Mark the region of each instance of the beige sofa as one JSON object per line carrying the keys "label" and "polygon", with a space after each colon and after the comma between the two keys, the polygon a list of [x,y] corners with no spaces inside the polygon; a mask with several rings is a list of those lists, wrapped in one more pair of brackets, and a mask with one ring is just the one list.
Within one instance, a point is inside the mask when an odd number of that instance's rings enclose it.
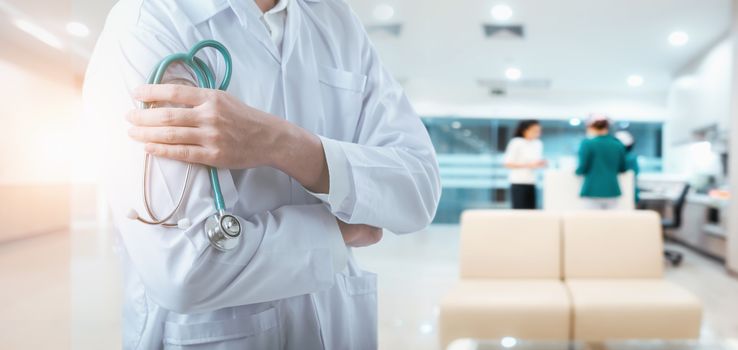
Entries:
{"label": "beige sofa", "polygon": [[563,262],[566,285],[571,296],[573,315],[573,337],[578,340],[601,341],[612,339],[665,339],[698,338],[701,321],[701,302],[684,289],[663,279],[663,249],[659,215],[653,212],[639,211],[635,212],[585,212],[564,214],[562,222],[563,246],[566,251]]}
{"label": "beige sofa", "polygon": [[561,279],[560,218],[557,214],[528,211],[466,211],[462,217],[460,274],[461,280],[441,302],[440,327],[441,344],[445,347],[452,341],[459,338],[473,338],[494,339],[509,336],[527,339],[568,339],[570,334],[570,304],[567,291]]}
{"label": "beige sofa", "polygon": [[525,339],[546,340],[562,340],[571,339],[595,342],[614,339],[673,339],[698,337],[701,319],[701,305],[699,300],[681,288],[662,279],[662,245],[658,215],[651,212],[574,212],[565,214],[537,211],[468,211],[462,216],[460,273],[461,281],[442,299],[439,323],[440,340],[443,346],[458,338],[497,339],[509,336]]}

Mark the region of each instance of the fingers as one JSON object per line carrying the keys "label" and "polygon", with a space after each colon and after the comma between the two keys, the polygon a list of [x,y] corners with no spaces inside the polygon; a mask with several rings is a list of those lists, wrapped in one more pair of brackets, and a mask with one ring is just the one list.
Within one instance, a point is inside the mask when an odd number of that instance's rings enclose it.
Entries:
{"label": "fingers", "polygon": [[151,108],[149,109],[134,109],[127,114],[126,119],[135,126],[168,126],[191,127],[195,127],[199,125],[196,111],[191,108]]}
{"label": "fingers", "polygon": [[129,129],[128,133],[130,137],[137,141],[145,143],[154,143],[174,145],[197,145],[202,144],[205,138],[202,129],[185,127],[133,127]]}
{"label": "fingers", "polygon": [[212,90],[175,84],[149,84],[140,86],[133,91],[132,95],[134,99],[144,102],[156,102],[182,104],[190,106],[196,106],[205,103],[208,98],[214,91]]}
{"label": "fingers", "polygon": [[[361,226],[366,226],[361,229],[355,232],[349,241],[344,240],[346,244],[352,247],[365,247],[376,244],[382,239],[383,235],[383,230],[379,228],[363,225]],[[343,239],[346,239],[345,235]]]}
{"label": "fingers", "polygon": [[176,160],[184,162],[211,165],[207,163],[209,159],[207,150],[201,146],[189,145],[172,145],[152,143],[145,144],[145,151],[154,156]]}
{"label": "fingers", "polygon": [[364,240],[361,242],[363,246],[367,246],[372,245],[377,243],[382,240],[383,234],[383,229],[374,227],[370,227],[370,228],[364,236]]}
{"label": "fingers", "polygon": [[383,229],[363,224],[348,224],[338,219],[336,219],[345,243],[349,246],[356,247],[366,247],[377,243],[383,238]]}

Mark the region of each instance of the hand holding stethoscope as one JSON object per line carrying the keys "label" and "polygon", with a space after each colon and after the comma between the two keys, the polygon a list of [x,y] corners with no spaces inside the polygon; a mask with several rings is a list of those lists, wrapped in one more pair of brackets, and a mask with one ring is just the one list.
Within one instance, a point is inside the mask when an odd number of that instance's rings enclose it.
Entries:
{"label": "hand holding stethoscope", "polygon": [[[230,82],[232,70],[232,61],[229,53],[225,47],[217,41],[206,40],[197,44],[187,53],[174,54],[164,58],[152,73],[148,81],[149,84],[159,84],[162,80],[167,69],[174,63],[182,63],[194,73],[200,88],[209,89],[216,89],[216,76],[205,62],[196,56],[199,51],[205,48],[214,48],[222,54],[225,62],[225,75],[221,83],[217,88],[221,90],[226,90]],[[205,232],[212,246],[217,249],[223,251],[231,250],[237,246],[241,237],[242,226],[238,218],[227,212],[219,181],[217,168],[212,165],[209,169],[210,180],[213,192],[216,213],[206,219],[204,226]],[[150,219],[145,219],[132,209],[128,216],[143,223],[153,225],[161,225],[165,227],[178,227],[186,230],[192,223],[187,219],[181,219],[175,224],[170,222],[182,206],[189,184],[193,166],[191,162],[187,166],[185,178],[179,197],[175,206],[168,214],[161,218],[156,215],[150,204],[150,184],[149,177],[151,158],[153,153],[150,145],[147,145],[143,178],[143,191],[144,205]],[[141,113],[132,115],[148,116],[167,113],[167,109],[151,109],[153,100],[144,101],[142,111],[157,111],[149,114]],[[166,138],[171,141],[173,133],[169,130],[165,130]],[[134,138],[138,131],[134,129],[130,134]],[[153,118],[149,118],[148,122],[154,122]],[[180,148],[179,152],[187,151]],[[163,130],[158,130],[160,134]]]}

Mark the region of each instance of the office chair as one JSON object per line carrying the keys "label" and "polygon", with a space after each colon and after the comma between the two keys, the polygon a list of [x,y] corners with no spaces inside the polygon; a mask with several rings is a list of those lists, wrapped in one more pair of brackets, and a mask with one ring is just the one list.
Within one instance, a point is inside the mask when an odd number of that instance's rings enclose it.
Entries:
{"label": "office chair", "polygon": [[[685,202],[690,189],[690,184],[686,184],[679,196],[673,204],[673,217],[669,219],[662,219],[662,228],[665,237],[666,230],[674,230],[680,228],[682,223],[682,213]],[[683,257],[682,253],[665,248],[664,253],[665,258],[675,267],[681,264]]]}

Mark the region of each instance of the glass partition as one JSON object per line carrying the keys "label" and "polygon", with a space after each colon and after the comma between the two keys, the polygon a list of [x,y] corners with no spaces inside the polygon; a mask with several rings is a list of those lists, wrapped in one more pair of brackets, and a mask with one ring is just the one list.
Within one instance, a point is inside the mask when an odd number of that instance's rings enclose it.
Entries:
{"label": "glass partition", "polygon": [[[461,212],[466,209],[483,208],[501,209],[510,207],[508,173],[503,164],[503,156],[508,142],[513,136],[518,120],[508,119],[466,118],[456,117],[428,117],[423,119],[438,155],[443,188],[441,202],[434,223],[458,223]],[[585,136],[585,128],[579,119],[570,120],[542,120],[543,135],[541,139],[544,144],[544,155],[552,168],[570,169],[576,166],[576,156],[579,145]],[[636,140],[634,151],[639,157],[639,163],[642,173],[661,172],[662,162],[662,122],[639,122],[617,121],[614,126],[614,130],[628,130]]]}

